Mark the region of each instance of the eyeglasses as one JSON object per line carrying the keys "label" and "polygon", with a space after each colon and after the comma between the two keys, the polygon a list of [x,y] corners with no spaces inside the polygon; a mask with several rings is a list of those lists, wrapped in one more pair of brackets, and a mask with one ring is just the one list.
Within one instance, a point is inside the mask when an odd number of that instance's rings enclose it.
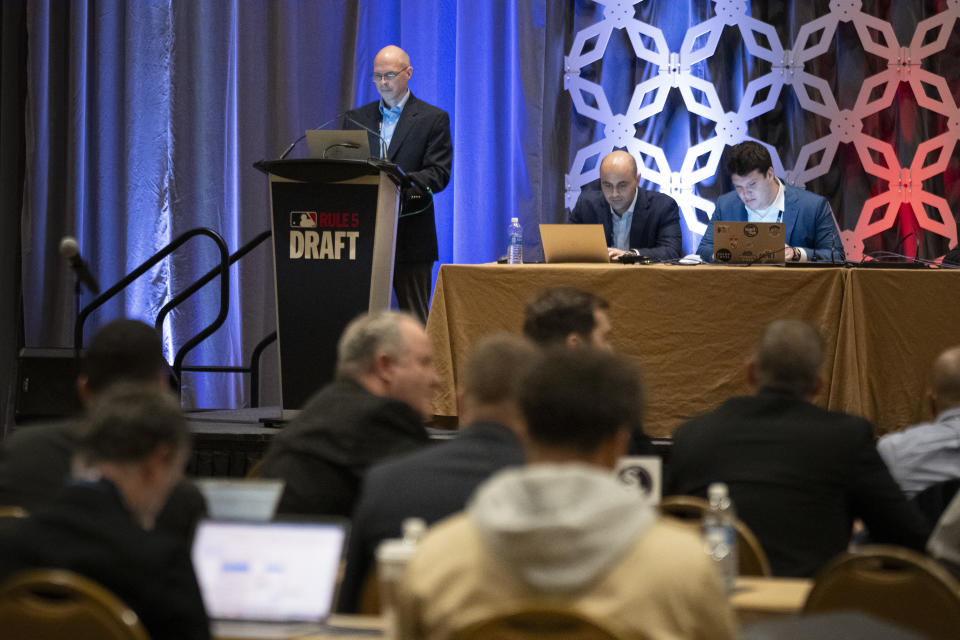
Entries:
{"label": "eyeglasses", "polygon": [[408,69],[409,65],[399,71],[393,72],[379,73],[375,72],[371,75],[374,82],[379,82],[383,80],[391,81]]}

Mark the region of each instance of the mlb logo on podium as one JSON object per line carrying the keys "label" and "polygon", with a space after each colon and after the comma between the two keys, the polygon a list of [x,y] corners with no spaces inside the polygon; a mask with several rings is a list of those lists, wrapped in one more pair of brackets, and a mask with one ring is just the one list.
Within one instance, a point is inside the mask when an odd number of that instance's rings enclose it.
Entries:
{"label": "mlb logo on podium", "polygon": [[317,228],[317,212],[313,211],[290,211],[290,228]]}

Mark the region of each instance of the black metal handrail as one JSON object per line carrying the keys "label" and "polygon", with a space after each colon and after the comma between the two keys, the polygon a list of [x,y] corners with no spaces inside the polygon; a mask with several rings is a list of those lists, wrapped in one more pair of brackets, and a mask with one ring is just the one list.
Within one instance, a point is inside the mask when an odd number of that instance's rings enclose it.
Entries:
{"label": "black metal handrail", "polygon": [[83,327],[89,315],[178,248],[193,237],[203,235],[212,239],[216,244],[220,253],[220,265],[214,270],[221,276],[220,289],[220,310],[215,320],[185,343],[177,353],[173,365],[174,372],[179,381],[183,358],[189,351],[219,328],[225,320],[229,310],[229,253],[226,243],[219,234],[208,228],[197,228],[188,231],[177,237],[83,308],[77,318],[74,334],[74,348],[78,353],[83,343]]}
{"label": "black metal handrail", "polygon": [[[207,284],[224,270],[219,267],[215,267],[199,278],[192,284],[166,303],[159,311],[155,324],[156,330],[162,334],[162,325],[167,316],[172,310]],[[183,367],[183,362],[188,352],[194,348],[213,332],[198,334],[195,338],[187,341],[177,352],[174,357],[173,370],[178,379],[184,370],[194,371],[227,372],[246,372],[246,368],[229,366],[194,366],[187,368]],[[265,240],[271,236],[271,230],[266,230],[255,237],[235,252],[226,258],[226,272],[235,263]],[[229,312],[229,301],[226,306]]]}
{"label": "black metal handrail", "polygon": [[278,338],[275,330],[262,339],[255,347],[252,353],[249,367],[222,365],[186,365],[181,368],[181,372],[204,372],[227,373],[250,373],[251,377],[250,384],[250,406],[254,408],[259,407],[259,381],[260,377],[259,364],[263,351]]}

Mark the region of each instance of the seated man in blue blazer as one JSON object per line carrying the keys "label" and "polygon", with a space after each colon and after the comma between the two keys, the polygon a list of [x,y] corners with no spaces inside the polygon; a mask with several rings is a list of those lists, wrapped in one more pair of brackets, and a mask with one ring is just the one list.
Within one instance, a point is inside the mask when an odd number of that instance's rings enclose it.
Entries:
{"label": "seated man in blue blazer", "polygon": [[831,208],[827,200],[823,197],[781,182],[775,175],[770,155],[766,148],[754,141],[746,141],[732,147],[728,154],[727,165],[735,190],[718,197],[715,212],[702,238],[697,252],[704,261],[714,262],[713,221],[782,222],[785,226],[785,241],[784,260],[798,262],[812,261],[844,262],[845,255]]}
{"label": "seated man in blue blazer", "polygon": [[603,224],[611,262],[629,253],[659,261],[675,260],[681,257],[681,231],[678,205],[670,196],[661,193],[638,188],[640,177],[636,162],[630,154],[618,149],[605,156],[600,167],[600,190],[584,190],[568,219],[569,224]]}

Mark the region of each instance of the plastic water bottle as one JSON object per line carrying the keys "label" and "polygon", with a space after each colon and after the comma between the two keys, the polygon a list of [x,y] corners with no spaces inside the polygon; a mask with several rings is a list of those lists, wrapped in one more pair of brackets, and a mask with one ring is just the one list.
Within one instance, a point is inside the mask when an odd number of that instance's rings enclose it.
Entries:
{"label": "plastic water bottle", "polygon": [[708,488],[709,507],[704,516],[704,540],[705,550],[716,564],[728,592],[732,591],[738,572],[738,561],[736,532],[734,524],[736,518],[733,505],[729,496],[727,484],[721,483],[713,483]]}
{"label": "plastic water bottle", "polygon": [[523,242],[523,232],[517,217],[513,217],[508,228],[508,237],[507,264],[522,264]]}

